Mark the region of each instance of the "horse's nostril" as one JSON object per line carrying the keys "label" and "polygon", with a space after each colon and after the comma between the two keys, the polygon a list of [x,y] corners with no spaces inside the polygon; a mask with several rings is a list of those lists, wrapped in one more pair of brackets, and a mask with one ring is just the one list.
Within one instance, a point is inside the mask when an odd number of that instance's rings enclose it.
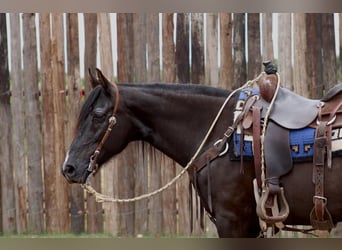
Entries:
{"label": "horse's nostril", "polygon": [[75,172],[75,167],[72,165],[65,165],[64,169],[63,170],[64,174],[69,175],[67,176],[72,176]]}

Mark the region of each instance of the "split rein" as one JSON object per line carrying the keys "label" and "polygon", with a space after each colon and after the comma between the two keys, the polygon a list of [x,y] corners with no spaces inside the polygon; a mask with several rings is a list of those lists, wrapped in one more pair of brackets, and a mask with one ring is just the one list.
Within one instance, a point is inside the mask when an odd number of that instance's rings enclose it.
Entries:
{"label": "split rein", "polygon": [[111,117],[109,119],[109,124],[107,129],[104,135],[94,153],[90,158],[90,162],[88,168],[88,170],[90,173],[85,183],[80,185],[90,194],[94,194],[96,202],[105,202],[122,203],[126,203],[138,201],[152,197],[160,193],[168,188],[178,181],[187,171],[192,165],[194,161],[198,156],[203,147],[216,124],[224,109],[226,105],[235,93],[245,88],[250,86],[259,80],[264,73],[263,71],[259,76],[252,80],[247,81],[244,85],[231,92],[229,96],[225,100],[212,123],[201,143],[197,150],[193,156],[187,164],[178,175],[177,175],[170,181],[162,187],[152,192],[141,195],[131,198],[122,199],[110,197],[106,195],[99,193],[91,186],[89,178],[93,176],[98,169],[97,158],[104,144],[108,138],[113,128],[116,123],[116,119],[115,115],[117,111],[119,102],[119,90],[117,85],[113,83],[115,90],[115,103]]}

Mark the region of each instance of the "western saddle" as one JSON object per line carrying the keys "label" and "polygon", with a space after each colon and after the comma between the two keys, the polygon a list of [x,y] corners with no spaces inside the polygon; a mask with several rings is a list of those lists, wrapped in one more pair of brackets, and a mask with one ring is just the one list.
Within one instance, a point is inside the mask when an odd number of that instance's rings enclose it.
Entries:
{"label": "western saddle", "polygon": [[[326,95],[320,100],[308,99],[279,86],[279,76],[275,65],[269,61],[264,63],[265,69],[256,82],[260,91],[250,91],[242,105],[238,104],[240,110],[235,113],[234,121],[221,138],[198,157],[194,161],[188,171],[191,182],[196,183],[196,175],[203,167],[210,166],[210,162],[225,154],[230,139],[234,133],[239,134],[240,140],[241,171],[243,160],[243,139],[246,135],[253,138],[252,149],[256,177],[254,181],[254,193],[257,205],[256,211],[259,217],[262,230],[266,231],[267,227],[274,225],[282,229],[287,229],[282,223],[288,217],[289,207],[285,197],[283,188],[280,184],[280,178],[291,171],[293,167],[293,161],[289,142],[290,132],[306,128],[313,128],[314,132],[312,161],[313,165],[313,175],[312,180],[315,186],[315,193],[313,197],[314,206],[310,214],[310,221],[314,229],[323,230],[331,230],[334,225],[330,214],[326,206],[328,200],[324,195],[324,168],[332,168],[332,131],[337,128],[342,128],[342,83],[338,84],[328,91]],[[208,193],[209,211],[211,209],[211,194],[209,189]]]}
{"label": "western saddle", "polygon": [[[293,168],[293,161],[289,145],[290,131],[310,127],[315,129],[313,161],[313,182],[315,186],[315,193],[313,198],[314,206],[310,214],[310,220],[314,229],[329,230],[333,227],[332,217],[326,207],[327,199],[324,195],[324,167],[332,168],[332,129],[342,127],[342,83],[336,85],[320,100],[307,99],[284,88],[278,87],[279,77],[273,66],[271,71],[267,70],[271,62],[265,62],[265,73],[257,82],[260,93],[257,97],[249,96],[245,103],[245,108],[248,102],[248,110],[243,109],[244,117],[241,122],[242,133],[253,137],[253,154],[256,176],[254,185],[257,204],[257,213],[260,219],[270,225],[282,223],[287,217],[289,213],[289,208],[285,198],[283,189],[280,185],[280,177],[288,173]],[[268,116],[266,121],[267,112],[269,112]]]}

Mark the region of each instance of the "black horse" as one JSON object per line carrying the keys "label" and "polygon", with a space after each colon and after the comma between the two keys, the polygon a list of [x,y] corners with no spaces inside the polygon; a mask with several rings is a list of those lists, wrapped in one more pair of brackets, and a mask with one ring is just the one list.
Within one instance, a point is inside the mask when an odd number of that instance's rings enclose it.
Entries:
{"label": "black horse", "polygon": [[[93,89],[82,108],[78,122],[77,134],[69,149],[61,171],[69,183],[85,183],[87,178],[96,166],[100,166],[125,148],[129,142],[139,140],[146,141],[185,167],[199,146],[222,104],[232,91],[204,86],[185,84],[118,84],[116,89],[98,69],[98,77],[90,76],[93,85]],[[230,161],[229,153],[211,162],[211,200],[212,208],[208,209],[208,181],[207,174],[208,168],[204,168],[196,174],[197,190],[206,210],[208,210],[214,219],[219,237],[257,237],[260,231],[253,191],[253,180],[255,176],[254,165],[249,161],[244,162],[244,172],[240,168],[240,161]],[[310,225],[309,215],[313,205],[314,186],[312,182],[312,162],[307,163],[296,163],[293,170],[281,179],[290,208],[290,213],[284,224],[297,225]],[[328,208],[333,218],[335,223],[342,220],[342,199],[340,183],[342,179],[342,158],[334,158],[334,164],[331,170],[326,171],[326,179],[325,192],[328,199]],[[233,113],[236,102],[236,94],[228,103],[204,146],[203,151],[217,141],[233,122]],[[105,132],[108,128],[108,120],[115,112],[115,119],[111,132]],[[108,138],[103,140],[105,133]]]}

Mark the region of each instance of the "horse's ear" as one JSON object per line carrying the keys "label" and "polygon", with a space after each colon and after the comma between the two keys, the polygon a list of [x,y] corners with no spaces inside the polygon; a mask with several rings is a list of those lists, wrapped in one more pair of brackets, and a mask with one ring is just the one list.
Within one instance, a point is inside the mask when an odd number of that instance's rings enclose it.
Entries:
{"label": "horse's ear", "polygon": [[99,80],[99,82],[102,86],[104,89],[108,89],[108,86],[112,85],[111,84],[109,80],[104,76],[100,69],[96,68],[97,75]]}
{"label": "horse's ear", "polygon": [[94,69],[90,67],[89,69],[88,67],[88,78],[91,84],[91,87],[94,88],[98,85],[100,84],[98,80],[95,76],[94,71]]}

